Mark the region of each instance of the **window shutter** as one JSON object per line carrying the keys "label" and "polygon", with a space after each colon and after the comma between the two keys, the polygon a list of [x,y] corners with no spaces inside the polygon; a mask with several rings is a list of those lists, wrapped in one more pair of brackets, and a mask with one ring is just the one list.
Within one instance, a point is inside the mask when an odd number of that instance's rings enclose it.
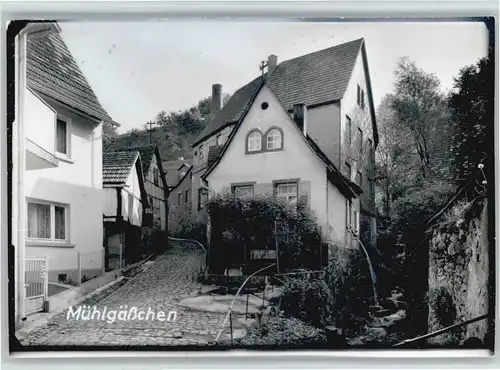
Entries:
{"label": "window shutter", "polygon": [[303,181],[299,182],[298,192],[299,198],[300,203],[309,206],[310,204],[310,181]]}
{"label": "window shutter", "polygon": [[256,183],[254,186],[254,194],[257,195],[264,196],[264,195],[268,196],[272,196],[273,194],[273,184],[271,183]]}

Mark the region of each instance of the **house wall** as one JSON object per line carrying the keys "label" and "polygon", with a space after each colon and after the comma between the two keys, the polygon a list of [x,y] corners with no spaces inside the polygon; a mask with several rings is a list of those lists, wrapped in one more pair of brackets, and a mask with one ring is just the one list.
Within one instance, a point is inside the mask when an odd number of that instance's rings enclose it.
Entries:
{"label": "house wall", "polygon": [[330,104],[308,109],[307,112],[307,131],[309,135],[318,145],[337,168],[340,169],[340,154],[341,148],[340,125],[340,103],[334,103]]}
{"label": "house wall", "polygon": [[25,97],[26,101],[24,112],[26,121],[25,129],[26,137],[36,144],[50,153],[54,155],[55,149],[55,136],[56,114],[55,110],[48,105],[36,95],[30,89],[26,89]]}
{"label": "house wall", "polygon": [[[362,176],[361,188],[363,192],[359,198],[359,207],[363,215],[363,219],[361,233],[365,242],[374,245],[376,239],[375,204],[375,185],[372,179],[374,175],[374,159],[375,161],[373,127],[372,118],[370,113],[367,84],[367,76],[363,59],[363,53],[360,52],[355,63],[352,74],[340,106],[341,136],[341,154],[340,163],[343,174],[345,170],[345,163],[349,163],[351,167],[351,180],[356,182],[356,175],[359,170]],[[357,102],[357,88],[358,84],[364,92],[364,98],[365,104],[363,109]],[[350,146],[347,139],[347,121],[346,116],[351,117],[352,127],[352,134]],[[362,128],[363,136],[362,147],[356,140],[358,128]],[[372,151],[368,150],[368,138],[372,143]]]}
{"label": "house wall", "polygon": [[[169,196],[169,206],[175,207],[180,205],[184,206],[186,205],[191,206],[192,198],[191,188],[192,186],[192,175],[191,177],[192,172],[189,172],[175,188],[171,192]],[[186,190],[188,193],[187,203],[186,201]],[[181,198],[179,203],[179,194],[181,194]]]}
{"label": "house wall", "polygon": [[[266,85],[261,90],[230,145],[219,163],[208,177],[209,187],[218,193],[230,190],[231,184],[245,182],[256,182],[254,189],[255,194],[272,193],[273,189],[273,180],[300,179],[299,188],[299,196],[306,195],[311,209],[316,215],[319,223],[327,231],[327,204],[325,200],[327,195],[327,180],[325,166],[317,156],[309,147],[286,112]],[[245,153],[247,133],[254,128],[258,128],[263,132],[273,126],[279,126],[283,131],[283,150],[279,151],[250,154]],[[267,102],[270,106],[265,110],[261,109],[262,102]],[[336,230],[337,235],[341,232]],[[336,224],[331,227],[336,228]]]}
{"label": "house wall", "polygon": [[192,211],[193,215],[198,214],[198,192],[200,188],[200,181],[201,177],[207,168],[207,164],[209,148],[216,145],[217,136],[221,134],[221,145],[225,144],[235,125],[231,125],[226,127],[219,132],[211,136],[196,146],[193,150],[193,163],[191,187],[192,187],[191,196]]}
{"label": "house wall", "polygon": [[[161,226],[161,230],[166,230],[166,223],[167,213],[165,201],[165,193],[162,180],[158,162],[156,155],[154,155],[149,168],[144,179],[146,191],[149,197],[149,201],[153,208],[153,221]],[[158,172],[158,184],[154,184],[154,172],[155,168]]]}
{"label": "house wall", "polygon": [[116,217],[117,215],[117,209],[118,205],[117,196],[118,198],[117,188],[103,188],[103,213],[104,217]]}
{"label": "house wall", "polygon": [[122,198],[121,203],[122,207],[121,214],[124,221],[128,222],[132,225],[137,226],[142,226],[142,211],[143,211],[141,194],[139,181],[136,167],[134,165],[130,172],[126,182],[126,186],[122,188],[120,193]]}
{"label": "house wall", "polygon": [[[27,198],[64,204],[68,206],[68,243],[26,240],[26,258],[49,257],[49,277],[50,281],[57,280],[57,274],[66,273],[75,281],[77,277],[77,257],[79,253],[83,266],[82,275],[96,276],[103,272],[103,244],[102,221],[103,208],[102,193],[102,125],[77,115],[59,105],[53,105],[56,111],[71,119],[70,139],[71,153],[71,158],[66,160],[60,158],[58,167],[54,168],[33,170],[25,172],[25,193]],[[40,120],[35,113],[41,107],[40,102],[31,99],[27,101],[25,108],[27,115],[26,127],[43,126],[39,131],[48,131],[47,136],[55,135],[55,126],[53,121]]]}

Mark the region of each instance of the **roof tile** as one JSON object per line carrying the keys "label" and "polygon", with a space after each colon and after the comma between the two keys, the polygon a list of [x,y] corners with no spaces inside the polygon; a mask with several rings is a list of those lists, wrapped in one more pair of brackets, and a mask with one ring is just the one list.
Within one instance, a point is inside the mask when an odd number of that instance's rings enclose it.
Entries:
{"label": "roof tile", "polygon": [[[359,39],[318,51],[282,62],[276,68],[269,76],[264,75],[269,85],[283,105],[287,110],[292,109],[294,104],[303,103],[309,106],[335,100],[341,99],[345,92],[357,57],[364,39]],[[198,143],[226,125],[237,122],[255,91],[260,85],[262,77],[258,77],[236,91],[211,124],[205,128],[193,145]]]}
{"label": "roof tile", "polygon": [[135,163],[140,153],[136,151],[111,151],[109,152],[103,152],[103,183],[125,183],[132,167]]}
{"label": "roof tile", "polygon": [[115,123],[102,107],[89,84],[62,38],[58,28],[54,25],[50,31],[39,32],[27,35],[27,61],[26,65],[27,85],[36,91],[48,96],[98,119],[108,122]]}

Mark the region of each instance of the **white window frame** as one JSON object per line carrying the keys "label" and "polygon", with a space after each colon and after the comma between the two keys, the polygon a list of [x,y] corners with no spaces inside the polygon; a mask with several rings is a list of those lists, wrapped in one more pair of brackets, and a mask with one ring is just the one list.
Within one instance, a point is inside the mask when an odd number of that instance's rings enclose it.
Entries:
{"label": "white window frame", "polygon": [[[267,150],[277,150],[282,149],[283,144],[282,135],[281,131],[275,128],[269,131],[266,136],[266,146]],[[271,141],[269,139],[273,137],[278,139],[276,139]],[[278,144],[278,146],[276,146],[270,147],[270,144],[274,145]]]}
{"label": "white window frame", "polygon": [[[254,152],[261,151],[262,149],[262,135],[261,133],[257,131],[252,131],[248,136],[247,141],[248,152]],[[256,145],[256,147],[252,147],[251,143]]]}
{"label": "white window frame", "polygon": [[353,213],[352,222],[351,226],[353,230],[356,235],[359,235],[360,223],[360,215],[358,211],[353,209]]}
{"label": "white window frame", "polygon": [[[50,238],[45,238],[29,237],[29,229],[27,229],[25,234],[26,240],[52,244],[55,243],[67,244],[70,240],[70,208],[68,204],[59,203],[36,199],[28,198],[26,202],[26,226],[29,227],[29,219],[28,204],[41,204],[50,206]],[[65,239],[56,239],[55,236],[56,225],[55,224],[55,206],[64,208],[65,212]]]}
{"label": "white window frame", "polygon": [[[276,197],[279,199],[285,199],[288,203],[293,204],[297,204],[299,196],[298,182],[280,182],[275,185],[276,193]],[[296,190],[295,193],[288,192],[282,193],[280,195],[280,187],[289,186],[291,185],[295,186]],[[295,201],[291,201],[291,197],[295,197]]]}
{"label": "white window frame", "polygon": [[[233,193],[235,197],[253,197],[254,195],[254,186],[252,185],[240,185],[236,186],[233,186]],[[251,191],[251,195],[245,194],[247,195],[240,195],[236,193],[239,191],[243,190],[247,190],[250,189]]]}
{"label": "white window frame", "polygon": [[[71,119],[58,113],[56,115],[54,131],[55,135],[54,144],[54,152],[57,157],[64,159],[71,159],[71,141],[72,123]],[[66,122],[66,153],[61,152],[57,151],[58,145],[57,124],[58,120]]]}

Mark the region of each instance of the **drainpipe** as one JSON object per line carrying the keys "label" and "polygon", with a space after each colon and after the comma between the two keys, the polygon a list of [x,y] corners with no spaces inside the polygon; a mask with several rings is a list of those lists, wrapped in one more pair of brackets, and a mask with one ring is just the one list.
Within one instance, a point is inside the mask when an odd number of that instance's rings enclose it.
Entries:
{"label": "drainpipe", "polygon": [[[207,217],[207,232],[206,230],[207,238],[207,244],[208,250],[206,263],[207,267],[207,269],[209,268],[210,260],[211,255],[210,254],[211,249],[210,246],[211,228],[210,217]],[[214,196],[215,192],[215,191],[206,184],[204,180],[200,178],[200,186],[205,189]]]}
{"label": "drainpipe", "polygon": [[14,232],[17,240],[15,247],[17,260],[15,264],[16,266],[17,311],[16,315],[17,323],[25,320],[25,297],[26,293],[25,284],[25,256],[26,206],[24,174],[26,168],[25,147],[24,120],[25,91],[26,83],[25,55],[26,49],[26,33],[23,29],[17,36],[15,53],[16,61],[16,79],[18,82],[16,85],[16,99],[14,140],[13,144],[15,169],[14,167],[12,171],[16,173],[16,188],[17,196],[14,200],[13,206],[17,209],[16,229]]}

